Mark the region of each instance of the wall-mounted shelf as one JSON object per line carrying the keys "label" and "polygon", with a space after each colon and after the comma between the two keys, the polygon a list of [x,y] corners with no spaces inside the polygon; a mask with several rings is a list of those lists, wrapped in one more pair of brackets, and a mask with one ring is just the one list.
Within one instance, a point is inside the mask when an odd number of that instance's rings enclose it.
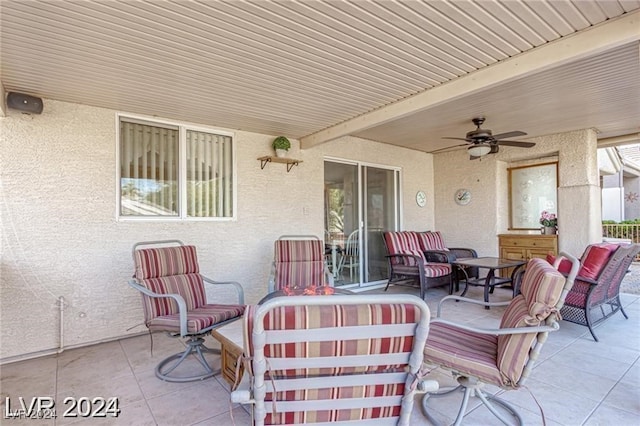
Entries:
{"label": "wall-mounted shelf", "polygon": [[291,170],[293,166],[296,166],[303,161],[289,158],[270,156],[264,156],[257,159],[261,162],[261,169],[264,169],[267,163],[271,162],[278,163],[282,163],[287,165],[287,173]]}

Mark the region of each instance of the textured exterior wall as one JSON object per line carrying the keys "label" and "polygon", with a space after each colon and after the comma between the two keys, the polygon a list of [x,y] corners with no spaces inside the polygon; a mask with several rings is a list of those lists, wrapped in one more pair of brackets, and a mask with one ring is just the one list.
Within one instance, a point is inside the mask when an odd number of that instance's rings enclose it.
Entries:
{"label": "textured exterior wall", "polygon": [[[597,137],[594,130],[588,129],[530,139],[537,145],[529,149],[501,147],[499,153],[471,161],[465,149],[434,155],[434,174],[436,197],[436,229],[442,231],[448,246],[469,247],[475,248],[480,255],[498,256],[498,243],[497,234],[509,232],[509,208],[508,167],[559,160],[558,214],[559,218],[559,249],[580,256],[587,244],[601,241],[599,177],[597,163]],[[453,201],[453,195],[458,188],[468,188],[472,194],[471,204],[460,206]]]}
{"label": "textured exterior wall", "polygon": [[[247,303],[256,303],[266,291],[274,239],[283,234],[323,234],[323,160],[327,156],[393,166],[402,168],[405,229],[433,229],[433,168],[431,155],[355,138],[345,138],[302,152],[295,140],[290,156],[304,161],[288,173],[284,164],[269,164],[261,171],[258,157],[270,154],[273,136],[241,132],[235,132],[238,185],[237,222],[116,222],[116,126],[115,111],[45,100],[43,115],[31,116],[12,111],[1,119],[2,233],[0,361],[50,350],[59,346],[59,315],[56,299],[62,295],[68,303],[64,312],[64,346],[76,346],[144,331],[144,326],[126,330],[143,322],[139,295],[125,284],[132,274],[131,247],[137,241],[177,238],[197,246],[203,273],[217,280],[237,280],[244,286]],[[427,207],[419,209],[414,200],[417,189],[423,189],[429,196]]]}
{"label": "textured exterior wall", "polygon": [[624,220],[631,220],[640,218],[640,178],[636,177],[624,179],[624,192],[622,195],[624,198]]}

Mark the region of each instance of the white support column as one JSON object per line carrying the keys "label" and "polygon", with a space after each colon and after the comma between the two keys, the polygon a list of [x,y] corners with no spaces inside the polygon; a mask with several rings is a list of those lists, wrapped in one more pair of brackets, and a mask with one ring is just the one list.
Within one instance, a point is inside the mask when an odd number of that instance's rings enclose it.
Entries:
{"label": "white support column", "polygon": [[550,136],[559,148],[558,226],[559,232],[559,250],[567,252],[576,256],[580,256],[588,244],[602,241],[601,214],[601,191],[599,183],[597,156],[597,134],[593,128],[580,131],[572,132]]}

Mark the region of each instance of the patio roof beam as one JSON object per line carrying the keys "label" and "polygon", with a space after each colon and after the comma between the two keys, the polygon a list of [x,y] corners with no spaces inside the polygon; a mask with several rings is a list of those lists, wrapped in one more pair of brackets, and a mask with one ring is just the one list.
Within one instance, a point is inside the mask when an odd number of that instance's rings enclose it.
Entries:
{"label": "patio roof beam", "polygon": [[317,132],[300,138],[300,145],[303,150],[317,145],[404,117],[503,83],[600,53],[607,50],[640,40],[640,11],[635,11],[599,25],[549,43],[503,61],[476,71],[410,97],[372,111]]}

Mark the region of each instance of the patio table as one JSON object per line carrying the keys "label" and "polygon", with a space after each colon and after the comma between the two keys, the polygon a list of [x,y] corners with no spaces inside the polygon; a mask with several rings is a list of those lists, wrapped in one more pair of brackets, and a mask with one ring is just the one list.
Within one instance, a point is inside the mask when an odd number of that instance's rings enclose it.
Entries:
{"label": "patio table", "polygon": [[[493,257],[480,257],[476,258],[460,258],[451,263],[464,272],[465,276],[465,288],[461,294],[463,297],[467,292],[470,285],[484,286],[484,301],[489,303],[489,292],[493,293],[495,286],[499,285],[510,284],[513,290],[514,296],[516,289],[513,283],[513,279],[519,268],[526,264],[526,261]],[[465,269],[469,267],[474,267],[488,269],[488,272],[485,278],[469,279]],[[514,268],[510,277],[496,277],[494,271],[508,268]],[[484,309],[490,309],[487,305]]]}

